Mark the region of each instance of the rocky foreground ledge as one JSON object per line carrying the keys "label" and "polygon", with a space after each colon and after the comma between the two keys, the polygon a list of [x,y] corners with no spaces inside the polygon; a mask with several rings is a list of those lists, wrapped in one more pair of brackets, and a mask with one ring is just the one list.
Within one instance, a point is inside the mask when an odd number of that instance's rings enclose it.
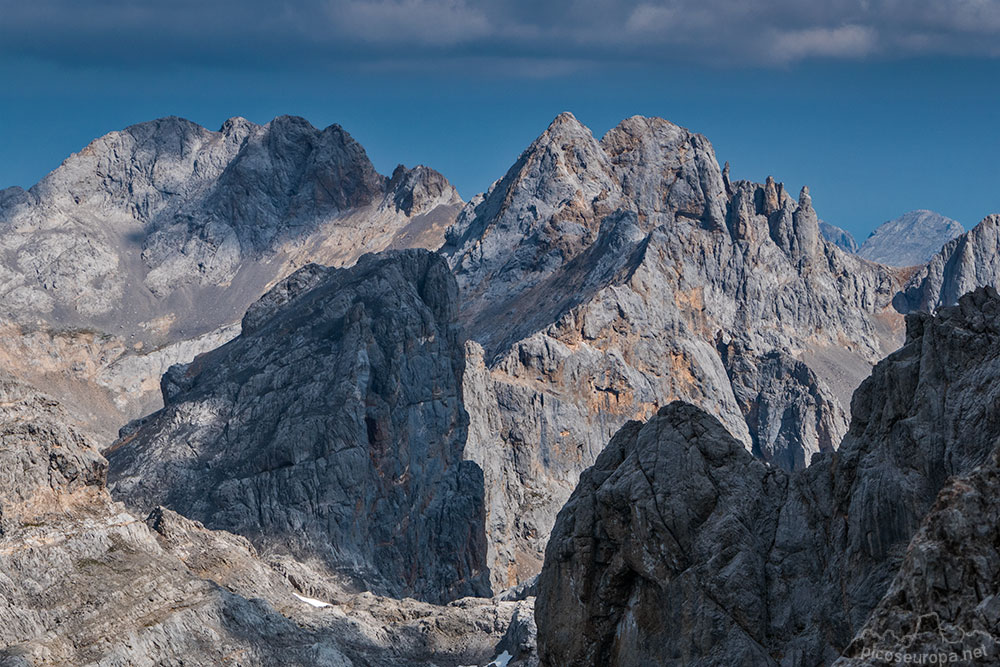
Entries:
{"label": "rocky foreground ledge", "polygon": [[990,287],[963,296],[957,306],[907,318],[907,343],[879,364],[853,397],[851,429],[837,453],[817,456],[806,470],[790,474],[757,461],[713,417],[687,403],[671,403],[645,424],[633,421],[623,427],[586,473],[556,522],[540,579],[536,611],[541,665],[811,665],[837,663],[843,665],[876,665],[886,651],[916,654],[972,651],[994,665],[1000,636],[1000,535],[997,531],[997,445],[1000,433],[995,407],[1000,394],[1000,296]]}

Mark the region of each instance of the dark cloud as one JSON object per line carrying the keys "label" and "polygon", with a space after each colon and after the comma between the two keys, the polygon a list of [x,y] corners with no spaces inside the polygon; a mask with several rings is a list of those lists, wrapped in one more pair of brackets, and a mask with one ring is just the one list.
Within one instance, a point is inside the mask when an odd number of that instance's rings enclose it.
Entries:
{"label": "dark cloud", "polygon": [[175,0],[152,3],[139,0],[0,0],[0,55],[89,64],[242,63],[297,67],[307,62],[326,67],[358,63],[384,67],[415,67],[422,63],[471,63],[490,67],[519,62],[518,71],[562,72],[574,63],[625,62],[648,64],[682,61],[721,64],[779,65],[809,59],[904,58],[943,54],[993,58],[1000,55],[1000,0],[830,0],[822,3],[799,0],[653,0],[622,2],[607,0],[516,0],[502,3],[471,0]]}

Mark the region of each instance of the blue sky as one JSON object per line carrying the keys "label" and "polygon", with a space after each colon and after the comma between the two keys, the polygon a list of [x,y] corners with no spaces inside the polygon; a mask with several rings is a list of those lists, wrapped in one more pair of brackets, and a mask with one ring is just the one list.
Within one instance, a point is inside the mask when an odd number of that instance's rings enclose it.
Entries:
{"label": "blue sky", "polygon": [[809,184],[819,215],[863,238],[876,225],[909,209],[931,208],[971,226],[1000,207],[1000,46],[1000,0],[769,2],[717,0],[614,3],[601,0],[489,3],[454,0],[298,0],[282,3],[175,0],[154,5],[127,0],[0,2],[0,185],[29,186],[94,137],[132,123],[167,115],[180,115],[215,129],[234,114],[262,123],[281,113],[302,115],[318,126],[339,122],[365,146],[380,172],[389,173],[396,163],[427,164],[443,172],[467,198],[489,186],[559,111],[570,110],[599,136],[623,118],[635,114],[661,116],[709,136],[721,161],[730,161],[734,177],[761,180],[770,174],[794,190]]}

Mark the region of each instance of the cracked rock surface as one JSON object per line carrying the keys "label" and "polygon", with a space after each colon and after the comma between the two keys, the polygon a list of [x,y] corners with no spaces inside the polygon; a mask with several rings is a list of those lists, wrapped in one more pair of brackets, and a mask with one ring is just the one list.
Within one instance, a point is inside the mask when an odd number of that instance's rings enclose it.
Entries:
{"label": "cracked rock surface", "polygon": [[303,268],[248,310],[240,337],[186,366],[175,366],[163,379],[166,408],[128,428],[109,451],[111,486],[117,496],[143,512],[162,504],[208,526],[245,535],[266,554],[288,554],[308,561],[355,589],[442,602],[469,595],[489,595],[484,518],[483,472],[475,463],[463,460],[469,421],[461,396],[465,359],[457,325],[457,288],[444,259],[422,250],[366,255],[351,269]]}
{"label": "cracked rock surface", "polygon": [[621,429],[582,480],[556,521],[540,578],[536,614],[541,665],[632,664],[695,664],[810,665],[831,663],[846,649],[854,658],[889,631],[914,633],[916,645],[934,645],[915,620],[932,613],[951,627],[984,634],[995,643],[990,606],[996,583],[995,536],[991,531],[993,458],[1000,429],[993,407],[1000,392],[1000,298],[992,288],[980,288],[934,316],[921,314],[907,317],[907,344],[878,364],[853,397],[851,428],[837,452],[820,456],[805,470],[787,473],[754,459],[714,417],[689,404],[672,403],[645,424],[631,422]]}

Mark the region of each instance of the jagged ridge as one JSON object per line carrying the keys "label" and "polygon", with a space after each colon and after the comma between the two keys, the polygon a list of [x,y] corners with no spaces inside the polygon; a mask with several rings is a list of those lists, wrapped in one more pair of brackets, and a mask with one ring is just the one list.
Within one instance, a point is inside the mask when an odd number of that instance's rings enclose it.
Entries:
{"label": "jagged ridge", "polygon": [[[632,117],[598,140],[570,114],[562,114],[520,157],[502,180],[463,209],[443,248],[459,282],[463,299],[462,320],[471,338],[465,393],[472,423],[468,455],[485,469],[493,583],[500,589],[536,574],[552,522],[579,475],[596,457],[610,437],[628,418],[648,418],[661,406],[680,397],[715,414],[740,441],[773,463],[801,468],[815,452],[834,448],[846,430],[849,395],[876,361],[899,345],[902,320],[888,305],[904,275],[849,255],[823,240],[807,189],[795,200],[772,178],[761,184],[731,181],[705,138],[661,119]],[[722,351],[738,344],[738,358]]]}

